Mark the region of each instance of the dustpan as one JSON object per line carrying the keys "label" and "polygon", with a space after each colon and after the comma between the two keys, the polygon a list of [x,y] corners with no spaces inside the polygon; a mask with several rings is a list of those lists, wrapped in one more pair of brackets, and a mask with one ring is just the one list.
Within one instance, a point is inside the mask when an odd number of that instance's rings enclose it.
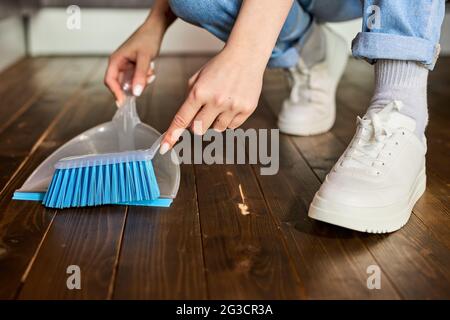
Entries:
{"label": "dustpan", "polygon": [[[55,151],[39,165],[23,184],[21,188],[15,191],[12,199],[19,200],[42,201],[53,176],[55,169],[55,164],[62,158],[92,154],[99,154],[119,152],[123,151],[124,140],[118,129],[117,119],[121,117],[122,107],[116,113],[112,121],[101,124],[82,133],[70,140]],[[173,149],[171,152],[161,155],[157,152],[152,161],[156,177],[160,191],[160,197],[154,200],[125,203],[124,204],[131,205],[169,207],[178,192],[180,180],[180,174],[179,161],[173,161],[177,156]],[[125,143],[132,144],[135,150],[148,149],[161,137],[161,133],[147,124],[141,122],[137,114],[134,97],[129,107],[129,111],[133,113],[134,123],[133,122],[132,134],[127,136],[133,140]]]}

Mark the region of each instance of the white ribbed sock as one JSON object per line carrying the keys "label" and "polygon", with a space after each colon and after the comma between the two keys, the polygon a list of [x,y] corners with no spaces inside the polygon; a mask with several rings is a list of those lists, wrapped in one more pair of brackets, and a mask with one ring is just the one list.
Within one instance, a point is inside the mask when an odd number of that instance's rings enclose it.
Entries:
{"label": "white ribbed sock", "polygon": [[427,97],[427,85],[428,69],[413,61],[389,60],[382,59],[377,61],[375,65],[375,89],[371,104],[372,105],[369,109],[377,108],[377,106],[386,104],[393,100],[398,100],[402,101],[404,105],[400,112],[412,118],[416,121],[416,126],[415,133],[422,140],[428,120]]}

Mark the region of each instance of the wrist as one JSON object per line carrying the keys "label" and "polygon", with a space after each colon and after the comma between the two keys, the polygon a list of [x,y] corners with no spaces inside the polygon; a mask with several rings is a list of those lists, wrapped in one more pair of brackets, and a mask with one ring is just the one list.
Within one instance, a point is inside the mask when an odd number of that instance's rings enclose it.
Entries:
{"label": "wrist", "polygon": [[223,49],[223,53],[229,57],[230,59],[243,67],[251,67],[256,69],[262,72],[266,69],[267,64],[270,57],[262,54],[257,50],[251,49],[246,46],[241,46],[237,44],[233,43],[227,43]]}
{"label": "wrist", "polygon": [[151,30],[156,30],[163,34],[164,34],[168,27],[173,23],[176,18],[172,12],[171,10],[161,12],[161,10],[158,10],[154,9],[156,10],[151,10],[149,15],[143,25],[143,26],[153,29]]}

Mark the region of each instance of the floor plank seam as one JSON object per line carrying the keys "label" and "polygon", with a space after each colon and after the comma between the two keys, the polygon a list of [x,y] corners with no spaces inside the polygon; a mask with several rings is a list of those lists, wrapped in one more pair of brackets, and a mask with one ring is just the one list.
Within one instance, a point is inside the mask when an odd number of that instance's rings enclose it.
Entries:
{"label": "floor plank seam", "polygon": [[57,210],[54,210],[50,221],[39,243],[24,272],[22,276],[18,287],[14,295],[14,299],[16,299],[17,300],[29,274],[36,259],[40,251],[42,246],[45,241],[57,214]]}
{"label": "floor plank seam", "polygon": [[118,272],[120,259],[122,251],[122,248],[124,240],[125,230],[127,223],[129,208],[129,206],[126,206],[124,215],[124,220],[121,231],[120,235],[120,239],[118,244],[117,247],[117,251],[116,258],[114,262],[113,269],[109,286],[108,287],[107,300],[111,300],[113,299],[116,280],[117,274]]}
{"label": "floor plank seam", "polygon": [[[272,221],[277,228],[279,232],[278,236],[289,259],[292,269],[297,277],[298,282],[302,290],[299,292],[303,299],[307,299],[307,295],[305,289],[305,287],[300,274],[295,266],[295,261],[290,251],[288,246],[287,241],[288,240],[281,230],[281,221],[276,217],[271,208],[268,202],[260,181],[258,177],[256,172],[256,168],[251,164],[252,171],[254,176],[260,192],[263,197],[265,206],[270,215]],[[289,231],[291,235],[293,234]],[[298,252],[298,247],[296,251]]]}
{"label": "floor plank seam", "polygon": [[201,243],[201,252],[203,264],[203,270],[205,280],[206,292],[206,299],[211,299],[210,287],[208,281],[208,276],[207,274],[208,272],[206,264],[206,261],[204,249],[204,240],[202,224],[201,220],[202,220],[200,211],[199,202],[199,192],[197,182],[197,171],[195,167],[195,165],[192,165],[193,174],[194,178],[195,191],[196,201],[196,208],[199,226],[200,237]]}
{"label": "floor plank seam", "polygon": [[[193,176],[194,180],[196,203],[195,202],[196,207],[197,219],[199,225],[199,229],[201,245],[201,251],[203,266],[203,272],[205,281],[206,291],[206,296],[205,298],[209,300],[211,296],[209,283],[208,278],[205,254],[204,245],[204,241],[202,224],[201,220],[202,220],[200,211],[199,202],[199,196],[197,180],[197,173],[196,166],[192,163]],[[189,79],[190,77],[187,70],[186,65],[186,58],[184,58],[182,65],[182,73],[185,79]]]}

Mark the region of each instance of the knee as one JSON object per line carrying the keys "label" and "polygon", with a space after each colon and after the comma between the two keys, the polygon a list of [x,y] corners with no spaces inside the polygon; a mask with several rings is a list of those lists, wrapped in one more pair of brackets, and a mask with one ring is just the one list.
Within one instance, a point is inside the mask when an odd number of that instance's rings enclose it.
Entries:
{"label": "knee", "polygon": [[204,15],[205,17],[205,11],[208,10],[210,0],[169,0],[169,4],[173,13],[178,17],[186,21],[197,25],[202,24]]}

